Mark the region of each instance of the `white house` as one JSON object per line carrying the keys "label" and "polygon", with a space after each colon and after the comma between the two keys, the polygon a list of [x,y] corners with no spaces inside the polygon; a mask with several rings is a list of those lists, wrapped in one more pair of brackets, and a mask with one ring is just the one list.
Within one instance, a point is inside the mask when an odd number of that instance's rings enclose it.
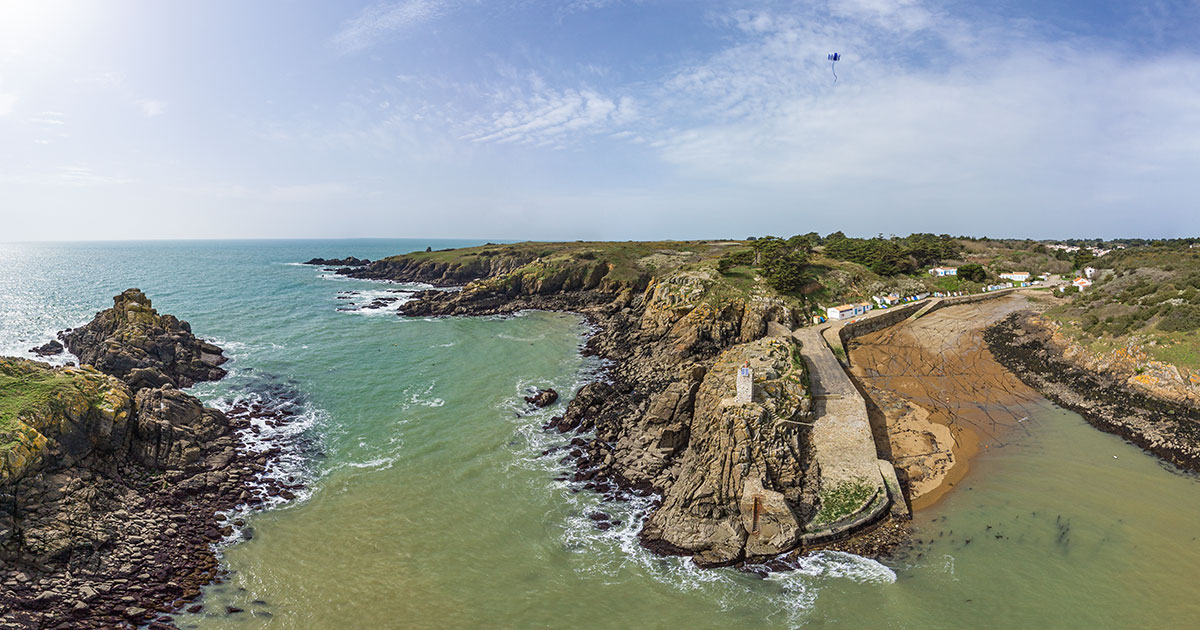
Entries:
{"label": "white house", "polygon": [[852,318],[864,314],[872,308],[869,304],[864,303],[860,304],[846,304],[827,308],[827,314],[830,320],[840,320]]}
{"label": "white house", "polygon": [[1084,277],[1088,279],[1092,279],[1096,273],[1096,269],[1090,266],[1088,266],[1083,269]]}
{"label": "white house", "polygon": [[884,308],[895,304],[901,301],[901,297],[895,293],[884,295],[885,296],[873,296],[872,298],[879,307]]}
{"label": "white house", "polygon": [[1000,278],[1005,279],[1012,280],[1016,282],[1025,282],[1029,280],[1032,275],[1028,272],[1006,272],[998,274]]}
{"label": "white house", "polygon": [[929,274],[935,277],[956,276],[957,274],[957,267],[939,267],[941,266],[929,269]]}
{"label": "white house", "polygon": [[1082,291],[1088,287],[1092,286],[1093,282],[1085,277],[1076,277],[1072,283],[1075,286],[1079,287],[1079,290]]}

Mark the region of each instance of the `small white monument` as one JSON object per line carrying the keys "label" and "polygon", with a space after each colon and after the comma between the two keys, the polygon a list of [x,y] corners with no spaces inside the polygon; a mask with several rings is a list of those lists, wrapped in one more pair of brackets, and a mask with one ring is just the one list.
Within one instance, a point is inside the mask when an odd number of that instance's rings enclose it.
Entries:
{"label": "small white monument", "polygon": [[736,395],[735,402],[738,404],[744,404],[752,402],[753,390],[753,382],[752,371],[747,361],[747,363],[738,369],[736,380]]}

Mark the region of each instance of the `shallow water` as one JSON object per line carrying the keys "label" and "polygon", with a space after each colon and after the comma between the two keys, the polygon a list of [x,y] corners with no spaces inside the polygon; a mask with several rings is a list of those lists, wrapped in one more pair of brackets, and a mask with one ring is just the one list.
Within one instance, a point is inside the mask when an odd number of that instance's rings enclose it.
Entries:
{"label": "shallow water", "polygon": [[[1015,437],[972,462],[972,472],[948,498],[915,518],[918,542],[910,552],[883,564],[833,552],[812,557],[803,569],[762,579],[732,570],[698,571],[682,560],[649,556],[635,545],[637,505],[606,505],[555,480],[563,453],[540,454],[565,441],[539,428],[561,406],[534,413],[519,399],[530,386],[553,386],[566,395],[598,367],[577,354],[586,327],[572,315],[533,313],[507,318],[425,320],[336,310],[355,300],[337,300],[341,291],[384,291],[395,287],[325,277],[319,269],[288,264],[314,256],[379,255],[467,242],[383,241],[241,241],[198,243],[0,245],[0,354],[22,354],[63,327],[81,324],[125,287],[140,286],[161,310],[189,320],[199,335],[217,339],[233,356],[231,377],[193,390],[216,405],[248,391],[296,397],[306,411],[297,442],[302,451],[290,473],[308,476],[312,492],[299,501],[250,518],[251,539],[224,549],[228,580],[207,590],[204,613],[176,617],[183,628],[715,627],[988,628],[1196,627],[1200,610],[1193,586],[1200,578],[1200,484],[1048,403],[1036,403]],[[599,508],[623,523],[602,533],[587,516]]]}

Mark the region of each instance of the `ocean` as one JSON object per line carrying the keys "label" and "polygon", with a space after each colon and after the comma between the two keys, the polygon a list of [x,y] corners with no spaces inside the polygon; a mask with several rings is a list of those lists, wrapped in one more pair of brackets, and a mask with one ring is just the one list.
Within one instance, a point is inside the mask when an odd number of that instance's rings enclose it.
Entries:
{"label": "ocean", "polygon": [[[398,317],[394,309],[415,287],[345,279],[299,262],[315,257],[378,257],[420,249],[474,245],[481,241],[403,240],[298,240],[0,244],[0,354],[23,356],[62,329],[83,324],[127,287],[142,288],[159,311],[190,321],[195,333],[222,346],[230,357],[228,378],[192,388],[192,392],[217,408],[248,395],[298,410],[298,420],[276,430],[290,447],[275,473],[307,482],[297,499],[248,516],[245,530],[221,548],[225,580],[206,589],[201,613],[175,616],[183,628],[830,628],[1190,628],[1200,624],[1200,541],[1200,483],[1047,402],[1038,402],[1020,434],[972,461],[970,473],[946,499],[916,515],[913,547],[883,562],[832,552],[814,554],[797,570],[762,577],[733,569],[697,570],[686,560],[653,556],[638,547],[635,534],[646,503],[607,504],[563,478],[566,437],[540,429],[580,385],[600,375],[599,361],[579,354],[589,327],[573,314],[530,312],[508,317],[426,319]],[[553,387],[563,395],[557,406],[532,411],[521,397],[537,387]],[[589,517],[600,511],[621,523],[602,532]],[[380,309],[360,308],[380,297],[398,299]]]}

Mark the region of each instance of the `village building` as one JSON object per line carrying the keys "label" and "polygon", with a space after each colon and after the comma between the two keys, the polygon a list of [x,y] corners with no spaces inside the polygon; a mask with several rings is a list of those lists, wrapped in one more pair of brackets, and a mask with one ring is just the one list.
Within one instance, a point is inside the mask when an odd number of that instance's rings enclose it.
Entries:
{"label": "village building", "polygon": [[1092,279],[1096,272],[1096,268],[1088,266],[1083,269],[1084,277],[1088,279]]}
{"label": "village building", "polygon": [[1072,283],[1074,286],[1078,287],[1080,291],[1084,290],[1088,287],[1092,286],[1093,282],[1089,279],[1084,277],[1076,277]]}
{"label": "village building", "polygon": [[1006,279],[1018,282],[1026,282],[1031,278],[1031,273],[1027,272],[1006,272],[998,274],[1001,279]]}
{"label": "village building", "polygon": [[873,308],[868,304],[863,303],[859,304],[845,304],[827,308],[827,315],[830,320],[843,320],[862,315]]}
{"label": "village building", "polygon": [[930,268],[929,272],[931,276],[937,277],[956,276],[957,274],[957,267],[939,267]]}

